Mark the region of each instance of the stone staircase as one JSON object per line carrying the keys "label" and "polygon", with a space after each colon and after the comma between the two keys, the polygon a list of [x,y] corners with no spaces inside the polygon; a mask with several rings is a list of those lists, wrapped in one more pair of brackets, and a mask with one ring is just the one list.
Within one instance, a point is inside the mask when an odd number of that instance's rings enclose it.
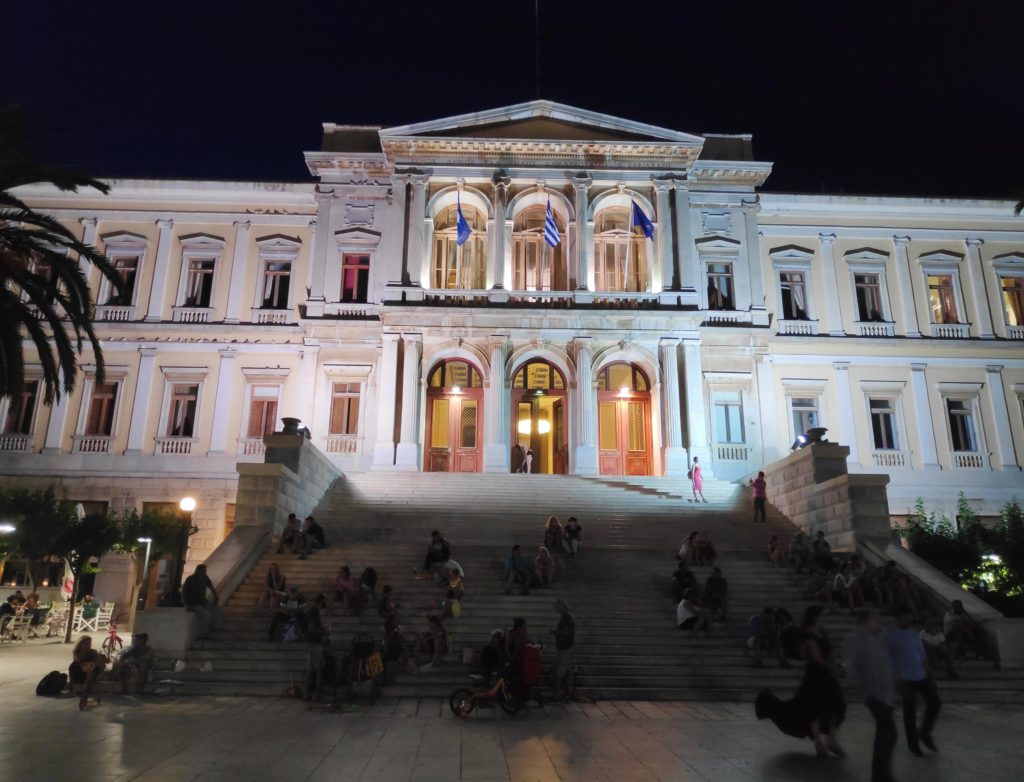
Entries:
{"label": "stone staircase", "polygon": [[[800,669],[752,668],[744,643],[747,619],[765,604],[785,605],[797,618],[808,603],[793,572],[769,567],[763,554],[769,534],[792,535],[793,525],[773,511],[767,524],[751,524],[748,493],[736,484],[708,479],[704,487],[708,503],[693,504],[688,481],[652,478],[391,473],[347,475],[325,496],[315,514],[327,531],[329,547],[302,561],[268,552],[226,604],[226,626],[209,641],[197,643],[186,659],[186,691],[196,693],[279,695],[293,678],[300,682],[305,661],[305,645],[266,642],[268,612],[256,607],[267,566],[277,561],[291,584],[297,584],[308,598],[328,587],[341,564],[357,574],[370,564],[378,570],[380,582],[396,588],[405,633],[421,631],[443,593],[433,583],[413,579],[413,566],[420,564],[431,529],[442,529],[467,574],[462,616],[448,624],[454,648],[439,667],[415,676],[403,675],[384,692],[391,697],[443,697],[467,681],[468,668],[461,661],[463,648],[479,648],[493,629],[510,627],[513,617],[525,617],[533,640],[550,641],[549,628],[556,624],[555,597],[567,600],[577,621],[577,663],[580,667],[579,688],[590,697],[653,700],[750,700],[765,686],[790,693],[799,681]],[[716,637],[693,639],[676,629],[668,586],[681,539],[692,529],[705,530],[715,546],[732,595],[728,622],[719,623]],[[502,561],[514,541],[531,557],[543,538],[543,523],[552,512],[563,520],[575,514],[583,526],[583,552],[574,560],[559,555],[555,586],[525,596],[501,594]],[[942,682],[944,699],[983,702],[1018,699],[1024,687],[1024,674],[997,673],[990,664],[964,664],[962,682]],[[356,631],[364,629],[380,639],[380,621],[372,609],[362,619],[329,615],[335,652],[343,655]],[[852,629],[852,617],[831,614],[826,626],[839,641]],[[553,643],[544,649],[547,663],[553,656]],[[701,582],[710,568],[695,568]],[[198,670],[205,662],[213,666],[209,673]]]}

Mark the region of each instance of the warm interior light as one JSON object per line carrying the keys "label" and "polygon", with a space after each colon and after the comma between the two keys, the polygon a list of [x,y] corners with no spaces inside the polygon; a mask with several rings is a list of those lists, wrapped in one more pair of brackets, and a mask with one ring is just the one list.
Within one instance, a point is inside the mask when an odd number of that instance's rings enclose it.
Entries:
{"label": "warm interior light", "polygon": [[451,393],[454,394],[460,394],[461,392],[461,387],[456,385],[451,388]]}
{"label": "warm interior light", "polygon": [[41,586],[44,587],[48,587],[49,585],[49,580],[44,578],[41,582]]}
{"label": "warm interior light", "polygon": [[185,512],[191,512],[195,509],[196,505],[196,500],[191,497],[185,497],[180,500],[179,505],[180,509]]}
{"label": "warm interior light", "polygon": [[625,397],[630,395],[630,391],[629,387],[623,386],[619,391],[619,396]]}
{"label": "warm interior light", "polygon": [[531,433],[531,420],[527,418],[521,419],[518,423],[517,429],[520,434],[527,435]]}
{"label": "warm interior light", "polygon": [[549,421],[545,419],[540,419],[538,422],[538,430],[539,434],[548,434],[551,430],[551,425]]}

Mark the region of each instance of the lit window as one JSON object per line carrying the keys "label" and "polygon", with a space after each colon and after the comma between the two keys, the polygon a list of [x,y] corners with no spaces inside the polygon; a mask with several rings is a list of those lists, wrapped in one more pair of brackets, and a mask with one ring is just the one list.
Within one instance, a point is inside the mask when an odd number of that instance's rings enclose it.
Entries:
{"label": "lit window", "polygon": [[276,429],[279,388],[275,386],[255,386],[251,388],[249,417],[247,431],[247,438],[261,438],[266,435],[273,433]]}
{"label": "lit window", "polygon": [[734,310],[733,267],[731,263],[721,262],[710,262],[708,266],[708,310]]}
{"label": "lit window", "polygon": [[782,302],[783,319],[790,320],[807,320],[806,282],[804,272],[780,272],[780,290]]}
{"label": "lit window", "polygon": [[290,278],[292,265],[290,261],[266,261],[264,268],[263,290],[261,308],[266,309],[289,309],[288,303],[290,284]]}
{"label": "lit window", "polygon": [[343,255],[341,302],[367,303],[367,295],[369,279],[370,261],[370,256],[365,254],[347,254]]}
{"label": "lit window", "polygon": [[442,210],[436,217],[433,238],[433,287],[443,289],[470,289],[481,290],[485,287],[486,271],[486,249],[487,239],[485,218],[478,210],[463,203],[461,208],[464,217],[472,232],[468,240],[459,246],[457,242],[457,207],[453,205]]}
{"label": "lit window", "polygon": [[1007,277],[1000,278],[1001,290],[1006,324],[1012,326],[1024,326],[1024,277]]}
{"label": "lit window", "polygon": [[798,436],[807,432],[808,430],[819,426],[818,399],[805,397],[799,398],[791,398],[791,408],[794,436]]}
{"label": "lit window", "polygon": [[946,404],[953,452],[976,452],[978,448],[977,435],[973,418],[973,413],[971,401],[962,399],[947,399]]}
{"label": "lit window", "polygon": [[[564,252],[565,240],[554,247],[549,246],[543,237],[546,218],[546,206],[536,205],[523,210],[516,216],[513,227],[513,289],[531,291],[568,290],[568,283]],[[558,213],[553,210],[553,214],[559,234],[565,236],[564,226]]]}
{"label": "lit window", "polygon": [[199,386],[191,384],[174,384],[172,388],[170,405],[166,433],[167,437],[192,437],[194,432]]}
{"label": "lit window", "polygon": [[956,324],[960,322],[956,300],[954,277],[950,275],[928,275],[927,279],[930,311],[932,322],[940,324]]}
{"label": "lit window", "polygon": [[354,435],[358,433],[358,424],[361,387],[359,383],[333,383],[329,435]]}
{"label": "lit window", "polygon": [[133,299],[139,264],[139,256],[122,256],[112,259],[112,264],[124,283],[124,290],[120,292],[108,282],[104,283],[106,287],[106,294],[105,304],[126,306],[131,304]]}
{"label": "lit window", "polygon": [[880,277],[878,273],[857,273],[854,275],[858,313],[858,320],[864,322],[884,322]]}
{"label": "lit window", "polygon": [[111,436],[113,428],[118,387],[117,383],[101,383],[93,386],[86,419],[84,434],[92,436]]}
{"label": "lit window", "polygon": [[215,264],[215,258],[191,258],[188,262],[188,267],[184,307],[206,308],[210,306]]}
{"label": "lit window", "polygon": [[719,391],[714,393],[714,420],[716,443],[740,444],[745,442],[743,425],[742,402],[740,390],[733,391]]}
{"label": "lit window", "polygon": [[31,434],[39,386],[39,381],[34,380],[26,382],[20,395],[10,398],[8,410],[3,429],[3,434]]}
{"label": "lit window", "polygon": [[894,400],[885,398],[870,398],[869,403],[873,438],[875,450],[899,450],[896,428],[895,405]]}
{"label": "lit window", "polygon": [[612,207],[601,211],[595,220],[594,243],[595,286],[597,291],[642,291],[646,286],[647,273],[646,260],[646,242],[638,228],[630,224],[630,210],[625,207]]}

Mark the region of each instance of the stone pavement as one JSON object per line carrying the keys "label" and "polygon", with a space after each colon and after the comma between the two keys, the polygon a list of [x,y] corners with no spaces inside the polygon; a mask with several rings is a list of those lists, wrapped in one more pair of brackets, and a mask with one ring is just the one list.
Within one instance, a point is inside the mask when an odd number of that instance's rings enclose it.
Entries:
{"label": "stone pavement", "polygon": [[[59,644],[0,647],[0,695],[5,709],[0,729],[0,773],[4,780],[144,780],[213,782],[219,780],[362,780],[418,782],[543,782],[567,780],[594,782],[817,780],[824,782],[867,781],[871,727],[863,706],[852,704],[840,738],[851,755],[846,760],[817,760],[809,743],[782,736],[770,723],[757,723],[749,704],[706,704],[614,702],[526,709],[514,718],[484,709],[459,722],[439,701],[389,701],[343,714],[311,712],[300,702],[268,698],[153,697],[142,700],[109,696],[96,709],[79,713],[76,700],[35,698],[34,685],[45,670],[61,667],[70,649]],[[896,777],[903,781],[925,778],[930,782],[1019,779],[1024,762],[1024,706],[955,706],[944,709],[936,734],[940,755],[913,759],[901,743],[896,752]]]}

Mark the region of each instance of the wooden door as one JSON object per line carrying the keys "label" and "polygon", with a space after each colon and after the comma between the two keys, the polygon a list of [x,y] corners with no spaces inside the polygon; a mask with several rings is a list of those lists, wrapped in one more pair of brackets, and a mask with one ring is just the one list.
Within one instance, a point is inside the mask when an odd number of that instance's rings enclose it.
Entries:
{"label": "wooden door", "polygon": [[429,436],[428,471],[437,472],[478,472],[480,468],[480,402],[475,398],[451,396],[431,398]]}
{"label": "wooden door", "polygon": [[648,400],[626,399],[606,399],[598,401],[599,429],[599,470],[602,475],[649,475],[651,470],[651,438]]}
{"label": "wooden door", "polygon": [[553,448],[554,458],[553,473],[563,475],[568,474],[568,443],[565,412],[566,408],[564,399],[558,399],[553,406],[553,419],[552,435],[554,439]]}

